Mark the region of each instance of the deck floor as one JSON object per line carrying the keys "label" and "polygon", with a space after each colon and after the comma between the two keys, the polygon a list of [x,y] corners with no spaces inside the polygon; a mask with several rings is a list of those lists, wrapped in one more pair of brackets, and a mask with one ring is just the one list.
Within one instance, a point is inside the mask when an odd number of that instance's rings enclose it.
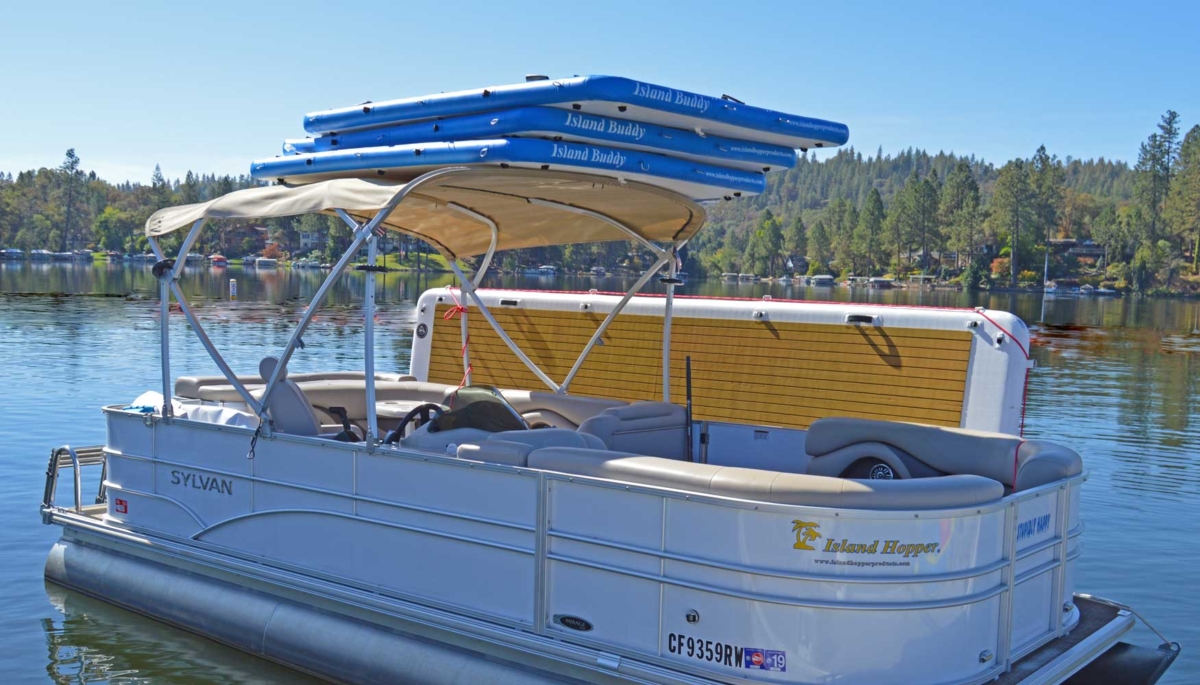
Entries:
{"label": "deck floor", "polygon": [[1080,621],[1072,632],[1043,646],[1015,663],[1012,670],[992,682],[996,685],[1017,685],[1034,673],[1104,627],[1116,617],[1118,612],[1118,608],[1077,597],[1073,600],[1080,612]]}

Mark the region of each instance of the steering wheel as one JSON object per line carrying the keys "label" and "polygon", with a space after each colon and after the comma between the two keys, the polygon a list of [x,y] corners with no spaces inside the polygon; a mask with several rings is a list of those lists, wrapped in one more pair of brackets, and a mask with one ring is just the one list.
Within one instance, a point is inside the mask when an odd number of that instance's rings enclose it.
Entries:
{"label": "steering wheel", "polygon": [[419,418],[419,422],[416,423],[415,428],[427,424],[443,415],[444,411],[442,405],[435,403],[425,403],[411,409],[400,421],[396,428],[386,437],[384,444],[397,444],[403,436],[408,425]]}

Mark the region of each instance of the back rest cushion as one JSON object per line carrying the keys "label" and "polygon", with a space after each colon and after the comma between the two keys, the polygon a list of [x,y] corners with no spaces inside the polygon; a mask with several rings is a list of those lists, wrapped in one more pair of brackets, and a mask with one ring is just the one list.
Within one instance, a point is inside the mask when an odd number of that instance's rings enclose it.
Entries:
{"label": "back rest cushion", "polygon": [[1079,454],[1063,446],[1051,442],[1039,440],[1027,440],[1018,449],[1018,459],[1019,467],[1014,490],[1019,491],[1039,486],[1082,473],[1083,468],[1082,459]]}
{"label": "back rest cushion", "polygon": [[686,435],[686,412],[684,408],[674,404],[658,402],[636,402],[629,405],[610,408],[582,423],[579,428],[579,432],[593,435],[601,439],[609,450],[681,460],[687,458]]}
{"label": "back rest cushion", "polygon": [[830,455],[861,443],[874,442],[892,446],[937,470],[951,474],[971,474],[993,479],[1018,491],[1082,472],[1082,460],[1077,453],[1063,446],[1043,441],[1027,441],[1013,435],[910,423],[839,417],[822,418],[812,424],[806,437],[805,449],[817,462],[823,455]]}
{"label": "back rest cushion", "polygon": [[[295,382],[289,379],[285,368],[272,392],[268,405],[268,411],[275,430],[287,434],[309,436],[319,435],[320,429],[320,422],[305,394]],[[266,357],[259,364],[260,375],[265,383],[270,378],[278,364],[278,358]]]}
{"label": "back rest cushion", "polygon": [[597,415],[609,408],[623,406],[628,403],[618,400],[606,399],[575,395],[569,395],[547,392],[511,389],[500,390],[504,397],[517,411],[523,415],[541,411],[554,413],[577,426],[589,418]]}

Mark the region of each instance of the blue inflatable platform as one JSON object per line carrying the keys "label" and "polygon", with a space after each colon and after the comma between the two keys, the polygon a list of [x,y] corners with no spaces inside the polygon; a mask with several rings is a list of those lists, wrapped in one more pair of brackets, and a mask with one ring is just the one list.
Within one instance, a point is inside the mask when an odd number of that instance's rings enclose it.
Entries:
{"label": "blue inflatable platform", "polygon": [[631,120],[728,138],[800,149],[840,146],[848,141],[848,127],[841,123],[789,114],[747,105],[730,98],[716,98],[619,77],[605,76],[586,76],[566,79],[528,81],[524,83],[372,103],[312,113],[305,116],[304,129],[311,134],[340,133],[362,129],[484,112],[535,106],[547,106],[588,114]]}
{"label": "blue inflatable platform", "polygon": [[641,182],[667,188],[699,202],[761,193],[765,187],[764,173],[723,167],[641,151],[529,138],[502,139],[428,143],[350,149],[283,156],[252,162],[251,174],[255,179],[296,183],[308,183],[331,178],[376,176],[404,180],[439,167],[452,166],[492,166],[563,170]]}
{"label": "blue inflatable platform", "polygon": [[526,137],[614,146],[675,156],[687,159],[752,171],[768,171],[794,167],[797,155],[792,147],[699,134],[694,131],[549,107],[524,107],[512,109],[322,135],[315,138],[285,140],[284,154],[310,153],[352,148],[401,145],[437,141],[454,141],[511,137]]}

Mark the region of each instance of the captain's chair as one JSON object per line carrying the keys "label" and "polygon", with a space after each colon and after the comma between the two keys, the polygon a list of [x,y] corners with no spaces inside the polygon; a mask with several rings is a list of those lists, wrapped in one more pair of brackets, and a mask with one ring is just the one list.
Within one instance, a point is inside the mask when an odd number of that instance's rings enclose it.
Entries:
{"label": "captain's chair", "polygon": [[[310,403],[297,383],[287,378],[287,371],[285,367],[269,399],[268,412],[275,431],[288,434],[306,436],[316,436],[320,434],[322,426]],[[259,373],[264,383],[268,382],[279,363],[279,358],[268,356],[259,363]]]}

